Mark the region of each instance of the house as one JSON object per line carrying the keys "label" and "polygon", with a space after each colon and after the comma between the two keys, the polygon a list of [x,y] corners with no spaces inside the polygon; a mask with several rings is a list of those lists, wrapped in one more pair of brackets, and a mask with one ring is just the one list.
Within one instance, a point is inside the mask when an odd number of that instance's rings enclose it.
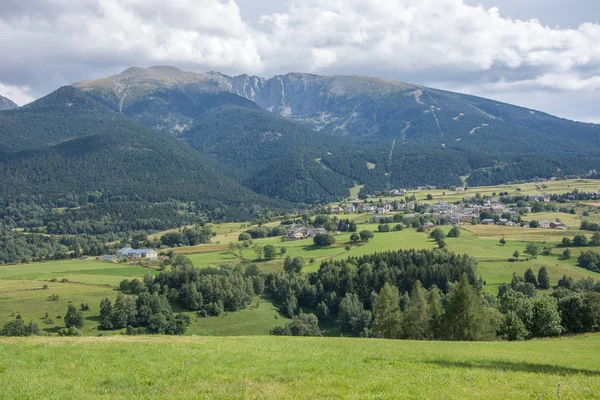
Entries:
{"label": "house", "polygon": [[455,186],[451,188],[452,191],[459,192],[463,192],[465,191],[465,187],[463,186]]}
{"label": "house", "polygon": [[152,249],[141,249],[123,248],[116,252],[116,258],[121,259],[125,258],[130,259],[139,259],[144,258],[148,259],[153,260],[157,259],[157,252]]}
{"label": "house", "polygon": [[435,224],[429,221],[428,221],[423,224],[423,226],[426,228],[432,228],[436,225]]}
{"label": "house", "polygon": [[356,211],[356,209],[354,205],[350,205],[345,207],[345,211],[351,213]]}
{"label": "house", "polygon": [[389,210],[387,208],[383,207],[377,207],[376,212],[380,214],[387,213],[388,213]]}
{"label": "house", "polygon": [[314,237],[318,234],[325,234],[327,233],[326,229],[322,228],[308,228],[301,226],[295,226],[290,229],[287,234],[285,240],[300,240]]}
{"label": "house", "polygon": [[567,228],[564,224],[557,222],[551,222],[550,224],[550,228],[553,229],[566,230]]}
{"label": "house", "polygon": [[487,225],[494,225],[495,223],[494,219],[483,219],[481,222],[482,224]]}
{"label": "house", "polygon": [[542,220],[540,221],[539,222],[539,227],[541,228],[548,229],[552,226],[550,226],[550,222],[546,220]]}

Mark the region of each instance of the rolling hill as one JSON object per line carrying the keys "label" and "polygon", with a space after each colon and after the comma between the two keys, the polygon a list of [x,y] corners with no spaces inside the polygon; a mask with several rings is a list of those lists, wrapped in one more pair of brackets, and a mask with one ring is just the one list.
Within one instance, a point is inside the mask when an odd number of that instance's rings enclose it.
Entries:
{"label": "rolling hill", "polygon": [[[278,159],[285,157],[309,170],[317,166],[338,177],[345,187],[354,183],[365,184],[365,193],[392,187],[411,187],[425,185],[447,186],[461,184],[461,177],[468,176],[467,183],[472,186],[555,176],[586,175],[598,168],[597,157],[600,153],[600,126],[564,120],[544,113],[477,97],[377,78],[350,76],[324,76],[294,73],[266,79],[245,75],[233,77],[213,72],[202,74],[185,72],[173,67],[131,68],[121,74],[95,81],[80,82],[74,85],[110,107],[146,125],[184,139],[198,150],[212,156],[235,169],[244,182],[255,180],[252,174],[261,170],[260,178],[268,183],[246,184],[268,195],[300,201],[339,197],[340,190],[321,190],[318,196],[289,196],[289,188],[273,189],[269,182],[286,181],[269,175]],[[304,173],[303,178],[315,183],[310,174]],[[302,160],[300,154],[309,155]]]}

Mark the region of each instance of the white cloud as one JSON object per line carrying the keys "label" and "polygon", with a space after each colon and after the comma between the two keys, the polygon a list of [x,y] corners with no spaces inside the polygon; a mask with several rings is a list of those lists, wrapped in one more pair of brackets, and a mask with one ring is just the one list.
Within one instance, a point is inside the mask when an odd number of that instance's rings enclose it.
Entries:
{"label": "white cloud", "polygon": [[23,86],[17,86],[7,85],[0,82],[0,95],[7,98],[11,100],[20,106],[24,105],[36,99],[30,94],[31,90],[29,87]]}
{"label": "white cloud", "polygon": [[[584,73],[576,70],[593,68],[596,74],[600,69],[600,24],[585,23],[577,29],[554,29],[544,26],[538,20],[522,21],[503,18],[497,8],[486,9],[467,5],[461,0],[294,0],[287,13],[264,16],[261,21],[269,30],[267,45],[262,48],[268,68],[277,68],[282,65],[310,70],[315,70],[348,66],[363,67],[397,71],[436,70],[441,76],[457,72],[485,72],[495,79],[501,80],[503,71],[524,70],[524,81],[567,91],[572,86],[563,84],[559,78],[554,86],[552,78]],[[593,77],[579,76],[583,80]]]}
{"label": "white cloud", "polygon": [[355,73],[397,78],[408,77],[421,83],[444,82],[447,89],[469,87],[474,92],[520,92],[533,90],[566,92],[582,90],[600,92],[600,25],[586,22],[575,29],[550,28],[535,20],[523,21],[504,17],[499,9],[468,5],[462,0],[290,0],[285,11],[262,16],[259,25],[245,21],[235,0],[12,0],[4,0],[0,13],[0,54],[10,54],[0,64],[0,80],[15,87],[31,85],[33,94],[41,94],[71,81],[102,76],[133,65],[142,66],[168,64],[198,71],[213,69],[233,73],[257,73],[263,75],[293,71]]}

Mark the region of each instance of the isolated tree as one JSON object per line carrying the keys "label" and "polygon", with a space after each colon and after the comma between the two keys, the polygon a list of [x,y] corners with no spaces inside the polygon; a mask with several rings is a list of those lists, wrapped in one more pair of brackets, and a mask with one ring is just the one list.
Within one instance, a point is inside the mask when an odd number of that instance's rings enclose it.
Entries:
{"label": "isolated tree", "polygon": [[411,289],[410,300],[407,310],[404,317],[404,332],[407,338],[417,340],[423,340],[430,337],[431,331],[429,323],[430,319],[429,309],[427,300],[426,291],[419,280],[417,280]]}
{"label": "isolated tree", "polygon": [[550,287],[550,280],[548,274],[548,272],[545,266],[542,266],[538,272],[538,276],[537,279],[538,283],[538,287],[541,289],[549,289]]}
{"label": "isolated tree", "polygon": [[539,285],[538,284],[536,277],[532,269],[530,268],[529,268],[525,271],[524,276],[524,282],[529,283],[535,286]]}
{"label": "isolated tree", "polygon": [[275,246],[271,245],[267,245],[263,247],[264,257],[267,260],[271,260],[276,257],[277,253]]}
{"label": "isolated tree", "polygon": [[513,252],[513,258],[517,260],[518,262],[520,255],[520,254],[518,250],[515,250],[514,254]]}
{"label": "isolated tree", "polygon": [[358,233],[354,232],[356,233],[352,233],[351,237],[350,235],[350,240],[353,242],[357,242],[361,240],[361,236]]}
{"label": "isolated tree", "polygon": [[70,304],[69,303],[67,312],[64,318],[65,326],[68,328],[76,327],[74,328],[82,328],[84,325],[84,317],[82,312],[78,310],[74,305]]}
{"label": "isolated tree", "polygon": [[571,258],[571,250],[567,248],[567,249],[564,250],[561,257],[564,260],[566,260]]}
{"label": "isolated tree", "polygon": [[374,235],[372,231],[368,230],[364,230],[359,233],[361,240],[367,242],[372,238],[374,237]]}
{"label": "isolated tree", "polygon": [[506,243],[506,241],[503,235],[499,241],[499,242],[503,247]]}
{"label": "isolated tree", "polygon": [[313,243],[317,246],[328,246],[332,245],[336,243],[336,240],[334,236],[329,234],[324,234],[320,233],[316,235],[315,235],[313,239]]}
{"label": "isolated tree", "polygon": [[446,235],[441,228],[435,228],[430,234],[430,238],[431,238],[437,241],[438,240],[442,240],[446,238]]}
{"label": "isolated tree", "polygon": [[523,252],[535,259],[538,256],[539,252],[539,247],[536,245],[532,243],[527,244],[525,251]]}
{"label": "isolated tree", "polygon": [[395,339],[400,338],[402,331],[402,313],[399,304],[399,290],[394,286],[386,283],[380,291],[374,309],[375,318],[373,325],[373,333],[378,337],[390,339]]}
{"label": "isolated tree", "polygon": [[456,226],[455,226],[451,228],[451,229],[448,233],[447,237],[457,238],[459,237],[461,233],[460,228],[459,228]]}
{"label": "isolated tree", "polygon": [[255,245],[253,248],[254,253],[255,252],[257,259],[258,260],[262,260],[264,252],[264,251],[263,247],[259,245]]}

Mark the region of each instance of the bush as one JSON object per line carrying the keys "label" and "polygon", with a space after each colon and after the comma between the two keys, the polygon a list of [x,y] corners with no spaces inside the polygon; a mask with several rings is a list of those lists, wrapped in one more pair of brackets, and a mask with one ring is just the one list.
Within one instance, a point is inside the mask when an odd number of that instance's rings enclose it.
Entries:
{"label": "bush", "polygon": [[390,232],[390,228],[389,225],[385,224],[380,224],[378,227],[378,231],[381,232]]}
{"label": "bush", "polygon": [[16,319],[6,324],[0,332],[0,336],[4,336],[21,337],[30,336],[31,332],[25,324],[20,315],[17,315]]}
{"label": "bush", "polygon": [[271,335],[286,336],[321,336],[321,332],[318,325],[318,318],[313,314],[300,314],[302,315],[295,316],[292,321],[285,326],[272,328],[270,332]]}
{"label": "bush", "polygon": [[75,327],[71,327],[69,328],[63,328],[58,331],[58,335],[61,336],[70,336],[75,337],[82,336],[82,334],[80,330]]}

